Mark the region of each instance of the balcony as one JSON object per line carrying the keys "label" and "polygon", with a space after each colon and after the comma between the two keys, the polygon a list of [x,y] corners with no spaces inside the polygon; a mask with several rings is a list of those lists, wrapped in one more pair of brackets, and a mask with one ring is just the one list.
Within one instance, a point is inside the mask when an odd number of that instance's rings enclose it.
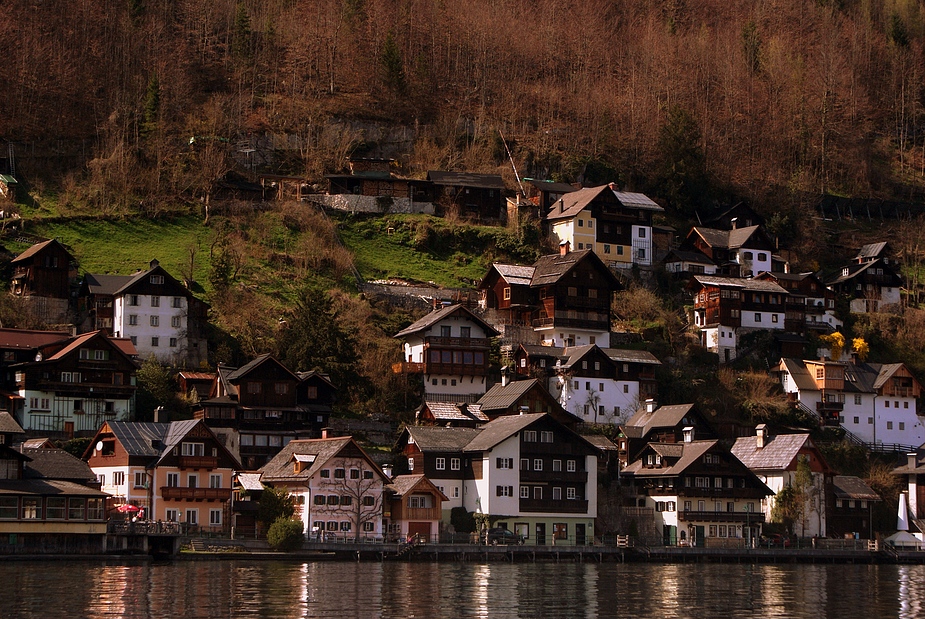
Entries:
{"label": "balcony", "polygon": [[403,506],[401,508],[392,510],[392,517],[397,519],[422,521],[423,520],[440,520],[442,517],[442,510],[438,508],[410,508]]}
{"label": "balcony", "polygon": [[398,374],[404,373],[407,374],[423,374],[425,371],[425,363],[407,362],[392,363],[392,369],[393,373]]}
{"label": "balcony", "polygon": [[212,469],[216,468],[218,464],[218,460],[216,457],[208,456],[179,456],[179,468],[200,469]]}
{"label": "balcony", "polygon": [[174,487],[166,486],[160,488],[161,495],[164,500],[196,500],[225,501],[229,500],[231,495],[231,488],[200,488]]}
{"label": "balcony", "polygon": [[575,296],[558,296],[555,301],[556,307],[560,309],[575,307],[597,309],[603,311],[608,311],[610,306],[609,299],[603,298],[594,298]]}
{"label": "balcony", "polygon": [[425,343],[427,347],[433,346],[460,349],[482,349],[487,350],[490,346],[490,340],[487,338],[471,338],[451,337],[429,336],[425,338]]}
{"label": "balcony", "polygon": [[520,470],[520,482],[557,482],[573,484],[583,484],[587,483],[588,472],[580,471],[571,472],[561,471],[532,471]]}
{"label": "balcony", "polygon": [[844,407],[844,402],[828,401],[821,401],[816,403],[816,408],[817,412],[821,413],[828,412],[839,412],[843,411]]}
{"label": "balcony", "polygon": [[574,318],[547,318],[536,318],[531,322],[535,328],[561,327],[566,328],[589,329],[605,331],[610,329],[610,325],[609,320],[588,319]]}
{"label": "balcony", "polygon": [[560,500],[528,499],[521,498],[519,501],[519,508],[521,512],[530,513],[555,513],[586,514],[588,511],[588,500]]}
{"label": "balcony", "polygon": [[679,522],[743,523],[760,523],[765,521],[765,514],[761,512],[730,512],[679,510],[678,515]]}

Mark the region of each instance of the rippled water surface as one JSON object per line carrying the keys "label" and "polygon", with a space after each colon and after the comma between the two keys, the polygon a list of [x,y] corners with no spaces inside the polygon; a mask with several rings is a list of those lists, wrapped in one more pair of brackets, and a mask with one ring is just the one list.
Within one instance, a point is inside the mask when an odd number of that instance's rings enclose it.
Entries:
{"label": "rippled water surface", "polygon": [[629,618],[786,617],[790,618],[925,617],[925,566],[864,565],[614,564],[538,564],[287,562],[220,561],[126,564],[85,561],[0,561],[0,583],[5,593],[0,618],[153,618],[246,617],[269,618],[454,618],[458,617],[527,618],[625,617]]}

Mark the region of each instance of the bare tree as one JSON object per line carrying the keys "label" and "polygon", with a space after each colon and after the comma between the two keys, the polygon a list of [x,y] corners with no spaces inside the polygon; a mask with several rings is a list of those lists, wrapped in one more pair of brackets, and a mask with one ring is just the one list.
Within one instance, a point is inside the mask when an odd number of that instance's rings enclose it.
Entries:
{"label": "bare tree", "polygon": [[341,512],[350,514],[355,540],[359,542],[364,525],[381,519],[383,503],[382,480],[378,473],[372,469],[366,460],[356,457],[343,460],[343,469],[335,469],[335,476],[332,482],[331,489],[340,493]]}

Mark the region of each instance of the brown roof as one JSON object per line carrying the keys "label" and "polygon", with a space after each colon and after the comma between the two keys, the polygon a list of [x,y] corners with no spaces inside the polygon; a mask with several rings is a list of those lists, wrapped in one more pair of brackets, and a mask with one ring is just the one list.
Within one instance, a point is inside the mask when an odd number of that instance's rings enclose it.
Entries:
{"label": "brown roof", "polygon": [[394,478],[391,483],[385,486],[386,489],[391,491],[400,497],[419,489],[422,486],[426,486],[426,490],[436,493],[443,501],[449,500],[424,474],[413,474],[411,475],[401,475]]}
{"label": "brown roof", "polygon": [[0,434],[24,434],[24,431],[9,412],[5,411],[0,411]]}
{"label": "brown roof", "polygon": [[66,331],[48,331],[26,330],[2,328],[0,331],[0,348],[7,349],[32,349],[41,347],[56,342],[68,339],[70,337],[70,333]]}
{"label": "brown roof", "polygon": [[640,428],[638,436],[641,437],[648,435],[654,428],[672,428],[678,425],[684,418],[695,406],[692,402],[691,404],[673,405],[668,405],[659,407],[654,411],[650,413],[644,407],[635,414],[630,419],[624,426],[624,430],[631,428]]}
{"label": "brown roof", "polygon": [[854,476],[834,476],[833,481],[833,488],[836,498],[843,499],[878,501],[882,500],[880,496],[862,480]]}
{"label": "brown roof", "polygon": [[426,401],[424,405],[438,421],[467,421],[486,422],[490,420],[481,410],[481,405],[474,403],[461,403],[439,402]]}
{"label": "brown roof", "polygon": [[24,260],[33,256],[52,244],[57,244],[70,255],[64,247],[54,239],[35,244],[30,247],[12,260],[13,263]]}
{"label": "brown roof", "polygon": [[21,452],[32,460],[25,465],[24,477],[28,479],[45,479],[68,480],[80,483],[91,483],[96,481],[96,475],[85,461],[79,459],[64,450],[58,449],[41,448],[35,449],[23,448]]}
{"label": "brown roof", "polygon": [[[387,479],[379,468],[350,436],[331,438],[294,440],[289,442],[273,459],[260,469],[262,482],[307,481],[329,461],[347,451],[351,452],[348,456],[364,459],[383,480]],[[298,456],[309,456],[311,460],[303,460],[312,463],[299,473],[295,473],[292,463]]]}
{"label": "brown roof", "polygon": [[[667,445],[671,445],[670,456],[680,458],[670,466],[659,468],[645,468],[642,459],[637,460],[626,467],[625,471],[640,477],[676,476],[684,472],[686,468],[695,462],[716,444],[717,440],[709,440],[705,441],[696,441],[670,444],[650,443],[649,446],[658,452],[659,448],[663,448]],[[681,446],[681,456],[675,455],[677,451],[676,446]]]}
{"label": "brown roof", "polygon": [[417,426],[408,426],[405,430],[412,438],[422,452],[440,452],[461,451],[481,430],[476,428]]}

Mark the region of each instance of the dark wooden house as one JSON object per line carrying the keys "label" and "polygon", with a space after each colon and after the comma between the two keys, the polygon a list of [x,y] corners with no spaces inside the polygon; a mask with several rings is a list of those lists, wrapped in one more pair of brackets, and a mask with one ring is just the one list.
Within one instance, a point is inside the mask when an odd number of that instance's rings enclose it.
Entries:
{"label": "dark wooden house", "polygon": [[501,222],[505,214],[504,205],[504,196],[505,186],[501,175],[478,174],[458,172],[428,171],[427,180],[432,182],[434,189],[434,201],[445,213],[451,209],[455,209],[459,216],[486,223]]}
{"label": "dark wooden house", "polygon": [[38,296],[62,299],[68,299],[70,295],[70,282],[76,275],[76,260],[65,247],[54,239],[34,245],[12,260],[13,271],[11,292],[18,296]]}

